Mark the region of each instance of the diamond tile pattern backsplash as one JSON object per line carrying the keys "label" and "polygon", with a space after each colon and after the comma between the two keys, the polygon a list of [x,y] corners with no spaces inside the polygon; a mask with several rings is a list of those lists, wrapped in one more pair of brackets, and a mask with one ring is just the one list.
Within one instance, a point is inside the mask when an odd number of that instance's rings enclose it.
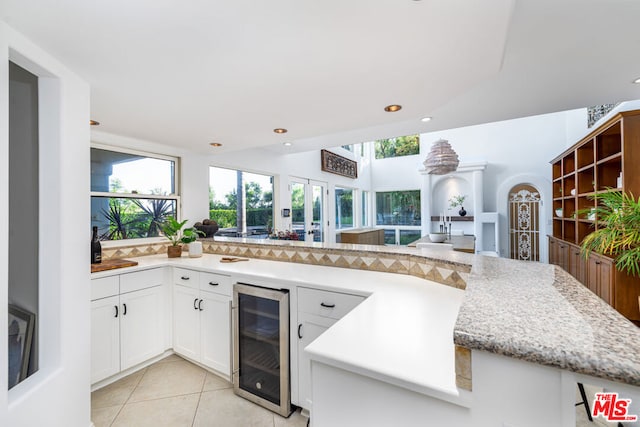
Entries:
{"label": "diamond tile pattern backsplash", "polygon": [[[202,240],[204,253],[288,262],[394,273],[401,274],[407,274],[461,289],[465,289],[471,266],[463,264],[448,263],[419,256],[407,254],[361,251],[350,249],[328,249],[297,246],[283,247],[275,245],[263,245],[257,244],[208,241]],[[164,243],[124,246],[116,248],[103,248],[102,252],[103,260],[116,259],[166,253],[168,244]]]}

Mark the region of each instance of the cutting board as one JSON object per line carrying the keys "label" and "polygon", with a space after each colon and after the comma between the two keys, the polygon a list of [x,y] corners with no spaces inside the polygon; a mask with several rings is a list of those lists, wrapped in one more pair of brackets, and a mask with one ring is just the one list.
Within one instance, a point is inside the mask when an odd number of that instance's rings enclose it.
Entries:
{"label": "cutting board", "polygon": [[116,259],[114,260],[105,260],[98,264],[91,264],[91,273],[99,272],[109,270],[121,268],[134,266],[138,265],[138,261],[132,261],[124,259]]}

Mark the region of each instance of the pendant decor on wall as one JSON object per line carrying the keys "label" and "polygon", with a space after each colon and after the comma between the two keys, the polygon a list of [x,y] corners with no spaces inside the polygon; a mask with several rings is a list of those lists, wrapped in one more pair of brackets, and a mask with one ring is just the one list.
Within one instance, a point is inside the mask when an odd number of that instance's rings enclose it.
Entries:
{"label": "pendant decor on wall", "polygon": [[509,198],[510,244],[511,248],[510,253],[512,259],[531,261],[539,261],[539,216],[540,194],[533,186],[522,184],[512,188]]}
{"label": "pendant decor on wall", "polygon": [[357,162],[331,152],[323,149],[321,152],[321,170],[327,172],[355,179],[357,178]]}
{"label": "pendant decor on wall", "polygon": [[439,139],[433,143],[425,161],[423,163],[424,167],[428,174],[439,175],[444,175],[448,173],[454,172],[457,170],[459,163],[459,159],[457,153],[452,148],[448,141],[443,139]]}

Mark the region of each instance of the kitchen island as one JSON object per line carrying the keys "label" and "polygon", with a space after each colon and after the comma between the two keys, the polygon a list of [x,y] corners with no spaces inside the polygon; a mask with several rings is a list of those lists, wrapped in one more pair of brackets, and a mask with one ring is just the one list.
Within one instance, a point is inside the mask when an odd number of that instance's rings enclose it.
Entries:
{"label": "kitchen island", "polygon": [[[437,320],[437,308],[422,302],[410,311],[398,300],[372,290],[368,299],[310,344],[306,350],[313,362],[313,418],[316,426],[333,425],[332,413],[362,416],[349,391],[373,392],[370,411],[372,425],[384,425],[386,415],[399,413],[388,405],[375,404],[376,396],[416,403],[405,408],[407,419],[419,420],[425,407],[445,420],[457,419],[465,425],[505,422],[515,426],[540,425],[571,425],[576,380],[601,385],[637,399],[640,380],[640,335],[638,329],[558,267],[462,253],[407,248],[348,245],[307,245],[291,242],[257,242],[250,239],[217,239],[205,244],[205,251],[254,258],[250,264],[223,266],[248,274],[260,264],[256,258],[288,261],[264,264],[262,272],[273,278],[300,278],[298,268],[312,267],[313,282],[331,287],[349,277],[361,287],[385,285],[402,296],[404,280],[410,279],[410,287],[428,285],[428,281],[412,281],[426,278],[425,265],[431,265],[433,270],[449,269],[431,277],[454,288],[457,281],[446,282],[455,273],[464,281],[462,299],[451,323]],[[539,404],[548,409],[543,413],[531,413],[531,404]],[[447,356],[435,365],[436,355],[444,344]],[[397,273],[393,275],[361,271],[361,268]],[[448,380],[434,380],[439,369]],[[522,394],[507,392],[508,387],[521,388]],[[507,403],[512,409],[499,411],[500,405]],[[177,262],[196,263],[204,261],[182,259]],[[384,331],[385,340],[375,331]],[[442,332],[447,339],[436,339]],[[407,302],[414,297],[406,293]],[[326,267],[343,265],[341,269]]]}

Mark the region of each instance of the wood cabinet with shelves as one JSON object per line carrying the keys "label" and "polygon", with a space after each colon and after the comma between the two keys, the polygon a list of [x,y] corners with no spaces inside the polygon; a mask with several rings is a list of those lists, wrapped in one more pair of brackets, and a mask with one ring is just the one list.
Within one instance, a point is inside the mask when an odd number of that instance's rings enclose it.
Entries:
{"label": "wood cabinet with shelves", "polygon": [[[640,294],[640,278],[630,276],[616,269],[612,259],[598,254],[593,254],[586,260],[579,253],[580,245],[585,237],[599,227],[596,217],[588,211],[597,206],[597,195],[612,189],[619,189],[628,193],[640,194],[640,172],[633,169],[640,163],[640,110],[618,113],[577,143],[552,160],[553,237],[549,241],[550,262],[561,266],[626,317],[636,322],[640,321],[640,310],[638,298]],[[561,250],[561,245],[568,245],[566,253]]]}

